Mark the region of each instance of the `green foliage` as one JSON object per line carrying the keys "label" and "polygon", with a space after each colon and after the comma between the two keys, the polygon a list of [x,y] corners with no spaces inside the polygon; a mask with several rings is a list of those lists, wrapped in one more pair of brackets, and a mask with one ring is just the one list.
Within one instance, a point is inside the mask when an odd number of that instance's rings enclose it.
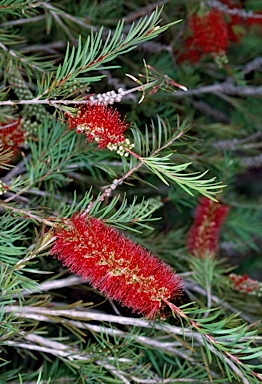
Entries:
{"label": "green foliage", "polygon": [[[257,244],[253,241],[254,236],[259,238],[261,232],[261,228],[257,224],[261,219],[262,215],[261,206],[257,205],[255,206],[249,206],[249,210],[244,207],[236,207],[232,213],[229,216],[224,237],[225,241],[232,241],[235,245],[239,252],[244,252],[246,248],[258,250]],[[241,218],[241,220],[238,219]]]}
{"label": "green foliage", "polygon": [[111,61],[120,55],[127,53],[135,48],[137,44],[141,43],[154,38],[160,33],[164,32],[172,23],[163,27],[159,27],[159,16],[160,12],[156,10],[148,17],[141,19],[137,24],[133,24],[129,29],[128,33],[124,38],[123,33],[124,22],[120,21],[117,25],[113,35],[109,32],[104,42],[102,38],[103,29],[101,28],[95,35],[92,30],[91,33],[87,38],[86,42],[82,46],[82,37],[79,35],[77,51],[74,46],[70,51],[70,45],[68,44],[63,63],[58,66],[54,81],[50,76],[48,82],[43,85],[39,84],[39,95],[53,97],[59,94],[63,94],[62,90],[64,89],[65,82],[71,82],[77,79],[84,83],[97,82],[104,76],[80,77],[90,71],[105,69],[112,69],[116,68],[114,65],[104,66],[104,64]]}
{"label": "green foliage", "polygon": [[27,17],[32,16],[35,12],[34,8],[38,5],[37,2],[36,2],[29,0],[24,0],[26,1],[20,0],[3,0],[1,1],[0,2],[0,12],[2,13],[6,13],[10,15],[15,16],[26,15]]}
{"label": "green foliage", "polygon": [[[117,206],[120,196],[116,196],[110,203],[110,204],[104,207],[100,207],[99,196],[96,202],[95,200],[90,212],[90,215],[104,220],[108,223],[121,229],[128,229],[134,231],[139,232],[138,228],[140,227],[144,229],[152,229],[148,223],[159,219],[150,216],[161,206],[161,202],[156,202],[151,206],[152,203],[148,200],[143,200],[139,203],[137,203],[137,199],[135,196],[130,204],[124,196],[121,203]],[[134,225],[136,227],[131,227],[130,225]]]}
{"label": "green foliage", "polygon": [[38,133],[38,141],[33,140],[29,142],[30,149],[32,154],[29,162],[26,162],[28,173],[28,178],[31,184],[38,184],[39,188],[42,182],[47,181],[51,182],[55,189],[60,186],[66,181],[65,174],[70,171],[68,169],[74,170],[74,163],[82,160],[81,154],[80,141],[79,139],[77,143],[77,137],[73,133],[65,134],[65,127],[53,121],[53,126],[50,128],[47,122],[42,125],[40,125]]}
{"label": "green foliage", "polygon": [[143,132],[137,127],[131,127],[131,131],[133,136],[133,140],[135,143],[135,149],[137,154],[143,157],[148,157],[156,153],[160,152],[169,154],[180,145],[182,145],[179,139],[189,130],[189,126],[185,122],[180,126],[175,129],[170,125],[168,121],[163,119],[159,116],[157,116],[157,122],[151,121],[150,128],[146,125]]}
{"label": "green foliage", "polygon": [[262,1],[261,0],[255,1],[257,0],[248,0],[246,5],[247,9],[249,9],[255,12],[256,10],[257,12],[261,11],[262,3]]}
{"label": "green foliage", "polygon": [[189,174],[183,173],[188,167],[192,163],[187,163],[179,165],[169,164],[170,156],[167,156],[163,158],[156,158],[158,157],[142,159],[147,167],[161,179],[165,184],[169,185],[168,180],[174,181],[189,194],[193,195],[190,189],[196,190],[203,195],[212,199],[212,194],[216,194],[221,191],[221,187],[220,183],[214,185],[214,178],[207,180],[200,180],[206,175],[207,171],[203,174],[197,174],[193,173]]}
{"label": "green foliage", "polygon": [[[165,2],[164,9],[158,9],[153,2],[137,1],[50,1],[0,0],[0,122],[0,349],[0,383],[20,384],[87,383],[189,383],[258,384],[262,379],[261,299],[258,294],[239,293],[228,276],[233,270],[261,281],[261,114],[261,24],[248,26],[248,18],[231,29],[243,33],[238,41],[230,41],[227,50],[227,65],[219,54],[201,52],[198,60],[191,58],[189,18],[198,10],[204,12],[223,4],[218,1],[207,1],[204,7],[201,1]],[[170,265],[184,280],[183,296],[172,298],[153,321],[140,317],[103,295],[79,277],[71,275],[49,252],[60,226],[66,227],[73,214],[83,212],[117,229]],[[113,105],[131,126],[123,133],[133,146],[122,158],[114,151],[99,148],[97,142],[68,128],[67,118],[90,98],[123,88],[121,101]],[[203,260],[190,255],[187,246],[190,228],[193,222],[200,195],[229,206],[229,213],[218,235],[220,248],[216,257],[208,252]],[[16,158],[4,145],[9,133],[6,129],[7,121],[19,119],[26,140],[18,145]],[[238,8],[234,12],[261,12],[261,1],[247,0],[244,9]],[[208,222],[215,227],[217,223],[210,215],[199,226],[204,230]],[[224,13],[225,21],[230,26],[230,14]],[[104,123],[97,116],[97,130]]]}

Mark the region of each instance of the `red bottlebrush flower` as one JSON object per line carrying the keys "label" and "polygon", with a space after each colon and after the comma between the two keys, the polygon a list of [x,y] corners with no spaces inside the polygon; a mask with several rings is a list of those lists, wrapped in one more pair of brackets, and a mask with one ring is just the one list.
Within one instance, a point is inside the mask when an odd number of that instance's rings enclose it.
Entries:
{"label": "red bottlebrush flower", "polygon": [[261,296],[262,294],[262,283],[256,280],[251,279],[247,274],[241,275],[239,275],[232,273],[228,276],[233,284],[233,289],[241,293],[245,293],[248,294]]}
{"label": "red bottlebrush flower", "polygon": [[131,149],[133,146],[128,139],[125,139],[124,132],[128,127],[128,125],[125,120],[121,121],[121,116],[117,110],[102,104],[94,104],[88,103],[84,106],[80,107],[76,117],[70,116],[68,118],[68,124],[70,129],[76,128],[76,132],[85,134],[88,142],[96,141],[99,148],[104,148],[106,147],[111,150],[117,150],[120,155],[126,154],[125,153],[124,149],[127,148]]}
{"label": "red bottlebrush flower", "polygon": [[24,143],[24,138],[25,132],[21,129],[20,124],[20,119],[18,120],[5,122],[0,124],[0,143],[5,151],[9,149],[13,151],[13,156],[15,156],[19,151],[20,146]]}
{"label": "red bottlebrush flower", "polygon": [[167,302],[181,294],[182,280],[172,272],[171,268],[141,246],[136,244],[113,228],[107,226],[100,220],[79,214],[75,214],[68,224],[68,229],[62,228],[57,230],[55,243],[50,252],[52,255],[56,255],[59,260],[73,272],[88,280],[93,287],[100,290],[108,296],[137,312],[142,313],[149,318],[153,318]]}
{"label": "red bottlebrush flower", "polygon": [[204,53],[209,53],[224,54],[228,45],[228,34],[227,25],[221,12],[217,10],[212,10],[202,16],[195,14],[190,17],[189,22],[189,26],[191,30],[193,39],[192,47],[199,50]]}
{"label": "red bottlebrush flower", "polygon": [[229,207],[213,201],[205,197],[201,197],[199,203],[196,209],[194,221],[189,231],[187,242],[187,247],[190,253],[198,257],[203,258],[208,254],[216,254],[218,250],[218,243],[220,231],[222,225],[225,219],[229,209]]}

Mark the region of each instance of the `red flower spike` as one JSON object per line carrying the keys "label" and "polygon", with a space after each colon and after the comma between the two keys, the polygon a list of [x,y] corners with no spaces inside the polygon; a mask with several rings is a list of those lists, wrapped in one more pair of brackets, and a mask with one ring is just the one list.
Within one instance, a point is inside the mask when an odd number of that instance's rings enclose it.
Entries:
{"label": "red flower spike", "polygon": [[216,255],[218,251],[218,243],[221,227],[228,213],[229,207],[213,201],[205,197],[199,199],[199,204],[196,209],[194,221],[189,231],[187,242],[187,247],[190,253],[198,257],[203,258],[208,254]]}
{"label": "red flower spike", "polygon": [[189,22],[189,26],[191,30],[193,39],[192,44],[192,48],[198,49],[201,53],[215,53],[220,55],[224,55],[229,42],[228,39],[228,32],[227,25],[225,21],[221,12],[217,10],[212,10],[202,16],[195,14],[190,17]]}
{"label": "red flower spike", "polygon": [[8,149],[13,151],[13,156],[17,155],[19,151],[20,147],[24,142],[25,137],[24,139],[25,132],[21,129],[20,124],[20,119],[18,120],[10,121],[3,123],[0,124],[0,145],[1,143],[2,147],[4,150],[8,150]]}
{"label": "red flower spike", "polygon": [[149,318],[153,318],[169,300],[181,295],[182,281],[177,275],[172,272],[171,268],[141,246],[134,243],[115,229],[107,226],[100,220],[90,217],[86,218],[83,214],[75,214],[69,222],[68,229],[62,228],[57,230],[55,243],[50,252],[54,255],[73,272],[88,280],[91,285],[113,299],[137,312],[143,314]]}
{"label": "red flower spike", "polygon": [[229,276],[233,286],[233,289],[241,293],[245,293],[248,294],[261,296],[262,294],[262,283],[256,280],[251,279],[247,274],[241,275],[239,275],[232,273]]}
{"label": "red flower spike", "polygon": [[129,126],[126,122],[121,120],[121,116],[117,110],[102,104],[94,104],[88,103],[84,106],[80,107],[76,117],[69,116],[68,121],[69,129],[73,129],[76,128],[76,133],[85,133],[88,142],[92,142],[96,141],[98,144],[98,148],[107,148],[111,150],[118,150],[120,155],[125,155],[125,148],[131,149],[133,146],[128,139],[125,139],[124,132]]}

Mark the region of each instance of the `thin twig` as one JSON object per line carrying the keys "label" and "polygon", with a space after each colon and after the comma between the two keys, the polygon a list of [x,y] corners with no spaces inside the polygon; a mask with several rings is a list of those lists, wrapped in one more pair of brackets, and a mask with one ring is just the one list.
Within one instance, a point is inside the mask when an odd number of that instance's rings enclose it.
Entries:
{"label": "thin twig", "polygon": [[260,168],[262,165],[262,154],[260,154],[255,156],[251,156],[243,157],[241,160],[241,164],[248,168]]}
{"label": "thin twig", "polygon": [[21,216],[23,216],[28,218],[31,220],[39,222],[47,225],[53,227],[56,225],[55,223],[48,220],[40,217],[34,214],[29,211],[13,207],[12,205],[9,205],[2,202],[0,202],[0,207],[1,207],[7,211],[10,210],[10,211],[18,214]]}
{"label": "thin twig", "polygon": [[28,18],[22,18],[15,20],[11,20],[0,24],[0,28],[7,27],[11,26],[10,27],[19,25],[23,25],[29,23],[35,23],[42,20],[46,18],[46,16],[44,15],[38,15],[40,16],[36,16]]}
{"label": "thin twig", "polygon": [[[227,353],[226,351],[223,355],[223,359],[226,364],[231,367],[232,371],[240,378],[243,384],[250,384],[250,383],[249,379],[245,378],[242,372],[234,363],[229,357],[225,356]],[[221,357],[220,356],[222,352],[219,352],[213,345],[209,344],[208,348],[213,354],[219,357]],[[202,336],[200,335],[199,335],[200,337]]]}
{"label": "thin twig", "polygon": [[[154,3],[151,3],[142,8],[138,8],[135,12],[129,14],[129,15],[124,18],[125,24],[130,24],[139,18],[143,17],[143,16],[151,14],[155,9],[161,7],[170,1],[171,0],[161,0]],[[107,22],[114,21],[109,19],[107,19]],[[130,27],[131,26],[128,26],[128,30]]]}
{"label": "thin twig", "polygon": [[[130,333],[111,328],[101,325],[95,325],[88,323],[80,321],[72,320],[66,320],[54,317],[47,316],[31,313],[26,313],[25,318],[35,320],[39,322],[40,321],[70,325],[77,328],[87,330],[98,334],[102,332],[104,334],[115,337],[126,338],[130,339]],[[174,354],[186,360],[191,361],[192,364],[196,364],[195,363],[194,359],[187,354],[180,351],[178,347],[181,347],[181,343],[172,341],[164,342],[150,338],[151,337],[141,336],[135,334],[131,336],[135,341],[142,344],[154,349],[160,349],[169,353]],[[20,317],[19,313],[14,313],[14,316]],[[191,346],[189,349],[191,355]]]}
{"label": "thin twig", "polygon": [[[25,172],[26,168],[25,165],[25,161],[23,158],[15,167],[11,168],[9,172],[1,179],[6,183],[16,176],[20,175]],[[26,156],[27,163],[32,155],[30,154]]]}
{"label": "thin twig", "polygon": [[[43,337],[35,334],[28,334],[24,336],[25,340],[31,343],[24,343],[13,341],[5,341],[7,345],[18,347],[31,350],[39,351],[51,354],[63,359],[65,358],[71,361],[87,361],[85,360],[94,361],[98,365],[109,371],[114,375],[121,379],[125,384],[130,384],[130,381],[126,379],[126,373],[118,369],[107,362],[105,360],[109,361],[109,357],[103,360],[94,360],[92,356],[84,352],[81,352],[78,348],[69,346]],[[117,362],[121,363],[121,361],[126,362],[126,359],[119,358]]]}
{"label": "thin twig", "polygon": [[62,316],[67,317],[71,319],[82,320],[116,323],[122,325],[129,325],[141,328],[157,329],[167,333],[171,335],[175,335],[192,337],[197,333],[188,328],[182,328],[174,326],[164,323],[160,323],[156,321],[151,321],[141,318],[132,318],[120,316],[111,315],[102,313],[98,313],[91,310],[78,310],[72,309],[68,310],[52,309],[40,307],[34,307],[26,306],[22,307],[18,306],[6,306],[5,311],[7,313],[13,312],[22,315],[33,314],[51,316]]}
{"label": "thin twig", "polygon": [[94,31],[98,31],[98,28],[88,23],[88,21],[84,19],[80,18],[78,18],[68,13],[61,9],[57,8],[52,4],[46,3],[48,2],[43,2],[42,4],[44,8],[48,9],[48,10],[53,17],[57,14],[62,17],[71,21],[78,25],[79,25],[85,29],[93,30]]}
{"label": "thin twig", "polygon": [[261,132],[257,132],[249,136],[245,137],[241,139],[221,140],[215,142],[215,143],[211,145],[216,148],[226,149],[235,150],[239,150],[239,146],[241,149],[241,146],[254,140],[256,140],[256,141],[261,138],[262,134]]}
{"label": "thin twig", "polygon": [[[7,48],[4,44],[0,43],[0,48],[2,48],[2,50],[8,54],[13,58],[21,62],[26,64],[28,66],[35,70],[42,72],[44,72],[44,70],[40,67],[36,65],[31,62],[30,62],[23,57],[19,56],[15,51]],[[14,104],[5,104],[8,105],[16,105]]]}
{"label": "thin twig", "polygon": [[[241,379],[243,384],[249,384],[249,382],[242,371],[238,366],[242,366],[245,364],[237,357],[237,353],[238,352],[234,351],[235,355],[232,354],[224,349],[220,349],[221,341],[218,342],[216,339],[207,333],[204,332],[200,324],[199,324],[188,316],[179,308],[165,300],[164,300],[169,306],[172,310],[174,316],[177,317],[177,316],[186,320],[197,332],[196,340],[200,343],[206,348],[208,342],[208,349],[221,359],[227,363],[231,368],[232,371]],[[260,376],[256,371],[251,371],[250,373],[261,380],[262,380],[262,376]]]}
{"label": "thin twig", "polygon": [[[90,321],[94,320],[112,322],[116,322],[123,325],[130,325],[148,328],[160,329],[160,330],[172,335],[188,336],[196,341],[201,345],[206,347],[206,341],[210,342],[208,348],[212,353],[221,358],[222,354],[224,360],[231,368],[234,373],[241,379],[243,384],[249,384],[248,378],[244,377],[242,372],[235,363],[239,364],[241,363],[237,358],[226,351],[220,351],[215,348],[216,342],[213,338],[208,335],[191,330],[191,329],[175,327],[168,324],[161,324],[139,319],[134,319],[111,315],[106,315],[99,313],[92,313],[92,311],[60,310],[49,309],[40,307],[32,307],[6,306],[6,313],[14,312],[15,316],[23,315],[27,316],[31,314],[42,314],[54,317],[57,316],[65,316],[71,319],[77,318],[82,320],[86,319]],[[64,356],[67,357],[66,349],[69,347],[64,345],[60,349],[64,352]],[[198,328],[197,324],[191,319],[191,325],[196,325],[193,327]],[[80,354],[80,359],[83,359],[82,355]],[[182,312],[178,308],[180,315]],[[184,315],[185,319],[188,316]],[[256,371],[251,373],[256,374]],[[207,339],[205,342],[203,338]],[[49,340],[52,343],[56,343]],[[15,343],[14,341],[9,343]]]}
{"label": "thin twig", "polygon": [[50,291],[54,289],[58,289],[71,286],[76,285],[83,283],[87,283],[83,279],[77,276],[72,276],[62,279],[47,281],[42,283],[38,285],[36,290],[31,291],[30,293],[26,292],[23,291],[22,294],[32,294],[32,293]]}
{"label": "thin twig", "polygon": [[258,57],[256,58],[250,62],[246,64],[242,71],[245,75],[253,71],[258,70],[262,70],[262,57]]}
{"label": "thin twig", "polygon": [[[133,156],[138,159],[138,164],[136,165],[120,178],[114,180],[113,184],[107,187],[103,188],[104,189],[103,193],[99,196],[99,201],[104,201],[106,197],[107,197],[111,196],[112,192],[112,191],[116,189],[116,187],[120,185],[134,173],[144,165],[144,159],[131,150],[127,149],[128,152]],[[176,140],[178,140],[184,133],[185,132],[181,131],[173,138],[167,143],[153,152],[150,157],[153,157],[159,153],[159,152],[168,147]],[[83,214],[88,215],[93,206],[94,202],[91,202]]]}
{"label": "thin twig", "polygon": [[[220,306],[228,309],[232,312],[236,313],[249,323],[252,323],[254,320],[240,311],[239,309],[232,306],[227,302],[220,298],[212,294],[210,297],[211,301],[215,303],[220,305]],[[208,296],[206,290],[195,283],[194,283],[184,280],[185,287],[185,291],[187,290],[191,290],[195,292],[199,293],[204,296]]]}
{"label": "thin twig", "polygon": [[202,101],[193,101],[192,103],[193,107],[206,114],[207,115],[214,117],[217,120],[228,124],[229,122],[230,124],[230,118],[226,115],[220,111],[214,108],[210,107],[210,105]]}
{"label": "thin twig", "polygon": [[238,96],[262,96],[262,86],[237,86],[230,84],[227,80],[226,82],[221,83],[204,86],[196,88],[192,90],[188,90],[187,92],[179,91],[172,93],[173,97],[178,98],[184,98],[190,96],[205,94],[207,93],[216,94],[222,93],[223,94]]}
{"label": "thin twig", "polygon": [[224,4],[217,0],[207,0],[207,5],[208,5],[213,8],[215,8],[225,13],[233,15],[237,15],[243,18],[243,19],[247,19],[250,17],[257,19],[262,19],[262,15],[257,13],[255,13],[252,11],[246,11],[241,9],[235,8],[230,8],[225,4]]}
{"label": "thin twig", "polygon": [[[57,107],[60,105],[81,105],[85,104],[89,102],[89,95],[86,96],[85,99],[79,100],[65,100],[41,99],[39,98],[43,95],[38,95],[36,98],[32,99],[20,100],[14,101],[12,100],[0,101],[0,106],[4,106],[8,105],[12,106],[19,105],[48,105],[52,106]],[[138,91],[142,91],[147,88],[154,85],[155,84],[154,80],[153,82],[141,85],[128,90],[122,92],[122,97],[126,97],[125,96]],[[49,91],[47,90],[44,92],[46,93]]]}

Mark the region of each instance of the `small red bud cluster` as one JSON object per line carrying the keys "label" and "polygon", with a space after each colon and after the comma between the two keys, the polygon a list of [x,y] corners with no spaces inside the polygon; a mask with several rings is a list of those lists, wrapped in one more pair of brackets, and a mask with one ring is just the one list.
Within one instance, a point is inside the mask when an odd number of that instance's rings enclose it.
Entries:
{"label": "small red bud cluster", "polygon": [[88,102],[85,106],[80,107],[77,113],[76,117],[70,116],[68,118],[69,129],[76,129],[76,133],[81,133],[85,134],[88,142],[98,142],[98,148],[107,148],[110,150],[115,150],[118,154],[128,156],[128,149],[132,149],[134,145],[130,143],[129,139],[124,137],[124,132],[127,130],[128,126],[124,119],[122,122],[119,112],[114,108],[101,104]]}
{"label": "small red bud cluster", "polygon": [[75,214],[65,228],[57,229],[55,243],[50,252],[54,255],[73,272],[81,276],[89,282],[94,288],[98,289],[109,297],[119,302],[137,312],[143,314],[149,318],[153,318],[169,300],[181,295],[182,281],[176,274],[172,272],[171,268],[141,246],[134,243],[115,229],[104,224],[102,220],[84,216],[83,214]]}
{"label": "small red bud cluster", "polygon": [[261,296],[262,294],[262,283],[256,280],[251,279],[247,274],[241,275],[231,273],[229,276],[233,286],[233,289],[241,293],[244,293],[252,295],[256,295]]}
{"label": "small red bud cluster", "polygon": [[195,256],[202,258],[204,258],[209,254],[216,255],[218,251],[218,243],[221,227],[228,213],[229,207],[213,201],[205,197],[200,197],[199,204],[196,209],[195,214],[194,221],[189,231],[187,242],[187,247],[190,253]]}
{"label": "small red bud cluster", "polygon": [[25,133],[23,129],[21,127],[21,121],[19,118],[18,120],[10,121],[5,122],[0,124],[0,143],[3,149],[6,150],[12,150],[14,157],[18,153],[22,144],[24,144],[25,138]]}

